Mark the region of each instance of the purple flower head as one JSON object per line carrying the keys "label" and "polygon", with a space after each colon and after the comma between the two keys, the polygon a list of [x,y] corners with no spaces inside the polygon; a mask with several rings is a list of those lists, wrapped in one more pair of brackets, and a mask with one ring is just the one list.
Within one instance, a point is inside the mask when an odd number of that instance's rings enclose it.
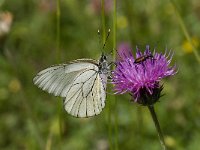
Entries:
{"label": "purple flower head", "polygon": [[167,55],[167,51],[166,50],[164,54],[160,53],[154,51],[152,55],[149,46],[147,46],[145,51],[143,54],[137,47],[136,55],[135,59],[132,53],[128,53],[124,51],[124,53],[119,53],[119,57],[121,57],[121,59],[116,62],[116,68],[113,72],[113,82],[115,86],[114,89],[116,92],[116,94],[122,94],[127,92],[131,93],[131,94],[135,100],[135,102],[145,105],[151,105],[155,103],[160,98],[163,87],[160,83],[161,79],[167,77],[167,76],[171,76],[177,73],[176,68],[176,66],[171,67],[169,66],[171,62],[173,55],[170,51]]}

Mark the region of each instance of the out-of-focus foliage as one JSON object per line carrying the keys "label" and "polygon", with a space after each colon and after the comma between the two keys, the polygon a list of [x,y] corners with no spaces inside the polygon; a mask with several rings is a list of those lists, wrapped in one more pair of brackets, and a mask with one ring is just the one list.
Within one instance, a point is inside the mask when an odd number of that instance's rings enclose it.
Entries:
{"label": "out-of-focus foliage", "polygon": [[[42,69],[56,63],[56,1],[52,0],[0,0],[0,115],[0,148],[6,150],[25,149],[29,150],[44,149],[82,150],[87,149],[104,150],[109,149],[108,134],[108,127],[107,106],[100,115],[92,118],[80,119],[71,117],[63,110],[61,98],[57,98],[42,91],[32,84],[32,80],[35,74]],[[117,3],[117,43],[128,42],[132,45],[134,52],[136,44],[142,49],[148,44],[159,51],[164,51],[166,47],[174,51],[174,60],[177,64],[179,71],[177,75],[164,81],[164,91],[165,95],[161,99],[155,106],[158,117],[165,136],[166,143],[171,150],[181,150],[185,149],[189,150],[200,149],[199,143],[200,137],[200,67],[193,54],[192,47],[185,38],[177,20],[175,13],[170,1],[166,0],[161,1],[157,0],[124,0]],[[60,62],[65,62],[79,58],[91,58],[98,59],[102,50],[102,45],[99,45],[97,30],[101,29],[101,8],[98,0],[79,1],[75,0],[61,0],[61,58]],[[157,150],[161,149],[155,128],[148,111],[145,107],[139,106],[129,101],[132,96],[126,95],[121,96],[117,96],[118,105],[117,109],[119,138],[119,149],[142,150]],[[199,54],[200,30],[200,0],[194,0],[186,1],[180,0],[175,0],[179,12],[192,38],[192,42],[196,46]],[[111,36],[108,41],[105,50],[109,53],[112,49],[112,0],[106,6],[106,29],[111,28]],[[111,101],[112,105],[114,100],[112,95],[108,94],[107,101]],[[113,112],[112,117],[114,116],[114,110],[110,109]]]}

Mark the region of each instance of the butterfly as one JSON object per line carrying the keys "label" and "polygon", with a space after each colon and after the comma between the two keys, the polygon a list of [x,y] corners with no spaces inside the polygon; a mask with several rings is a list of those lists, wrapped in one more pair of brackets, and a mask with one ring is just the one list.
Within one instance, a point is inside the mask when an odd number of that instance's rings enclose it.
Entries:
{"label": "butterfly", "polygon": [[107,79],[109,75],[110,69],[110,65],[107,59],[108,58],[106,55],[102,54],[99,60],[87,59],[78,59],[65,64],[61,64],[49,67],[41,71],[35,76],[33,80],[34,84],[43,90],[54,95],[55,96],[59,96],[64,98],[63,103],[64,103],[64,107],[67,112],[73,116],[78,117],[87,117],[94,116],[100,114],[105,106],[106,94],[106,89]]}

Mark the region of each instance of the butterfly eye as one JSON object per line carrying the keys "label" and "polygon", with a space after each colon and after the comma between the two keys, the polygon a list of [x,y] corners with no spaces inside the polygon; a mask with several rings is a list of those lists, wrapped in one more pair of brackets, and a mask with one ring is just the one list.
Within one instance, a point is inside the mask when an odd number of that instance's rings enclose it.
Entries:
{"label": "butterfly eye", "polygon": [[100,62],[105,62],[103,61],[107,60],[107,56],[103,55],[102,55],[100,59]]}
{"label": "butterfly eye", "polygon": [[102,58],[102,60],[107,60],[107,56],[103,55]]}

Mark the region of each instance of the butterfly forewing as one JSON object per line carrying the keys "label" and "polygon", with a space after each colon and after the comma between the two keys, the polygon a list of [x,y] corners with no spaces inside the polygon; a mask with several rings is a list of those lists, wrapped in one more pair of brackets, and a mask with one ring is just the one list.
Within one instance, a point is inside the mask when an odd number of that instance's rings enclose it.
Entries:
{"label": "butterfly forewing", "polygon": [[33,80],[34,84],[36,84],[39,88],[43,89],[43,90],[53,94],[56,96],[61,96],[65,97],[65,95],[60,95],[62,94],[61,91],[68,86],[72,83],[74,79],[78,74],[92,65],[94,66],[93,64],[88,61],[93,61],[89,59],[88,60],[84,60],[80,59],[82,60],[73,61],[72,63],[67,64],[63,64],[55,66],[52,66],[46,69],[39,72]]}
{"label": "butterfly forewing", "polygon": [[55,66],[50,67],[38,73],[34,80],[33,80],[36,85],[43,90],[53,94],[56,96],[60,96],[65,98],[64,103],[65,110],[70,114],[77,117],[87,117],[97,115],[101,112],[105,105],[105,96],[106,98],[104,83],[102,82],[108,79],[101,79],[99,72],[98,64],[95,60],[89,59],[81,59],[72,62],[68,64],[63,64]]}

